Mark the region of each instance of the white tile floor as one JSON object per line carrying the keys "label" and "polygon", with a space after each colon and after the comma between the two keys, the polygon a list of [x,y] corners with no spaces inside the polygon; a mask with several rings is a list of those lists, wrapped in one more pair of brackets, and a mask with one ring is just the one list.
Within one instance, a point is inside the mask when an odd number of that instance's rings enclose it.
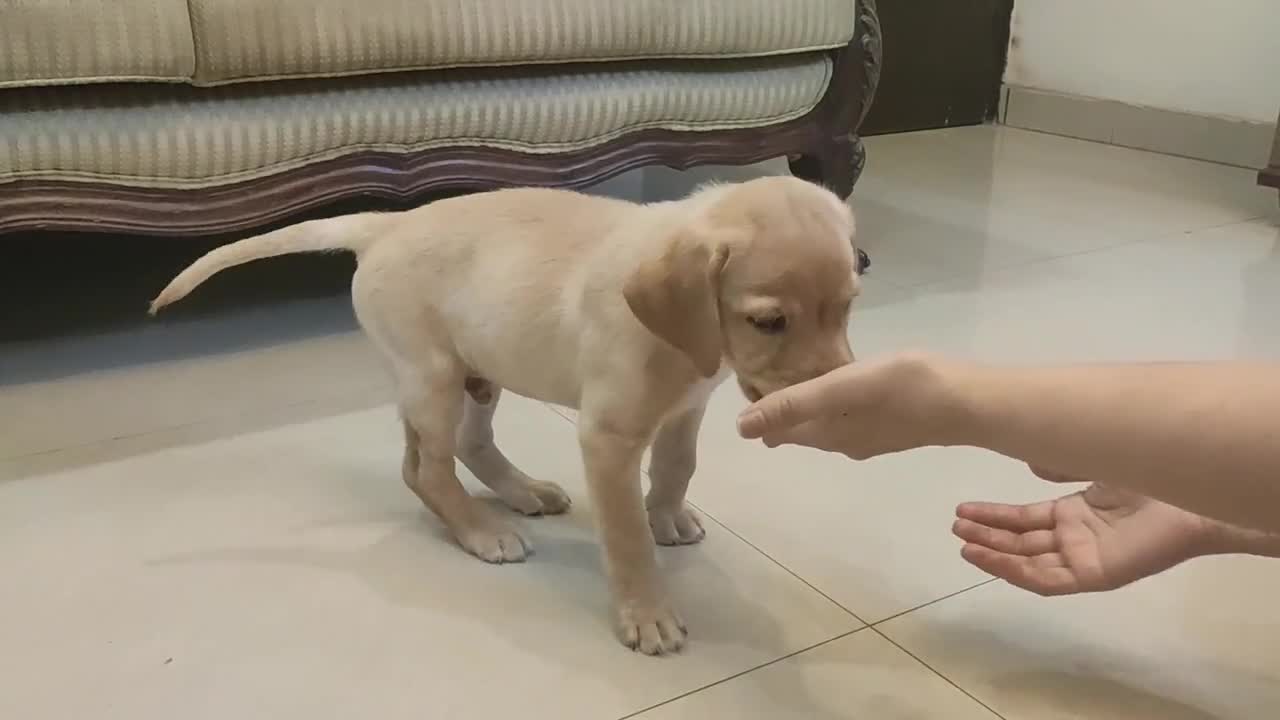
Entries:
{"label": "white tile floor", "polygon": [[[1117,593],[1050,601],[989,581],[961,561],[948,531],[953,505],[964,499],[1028,500],[1053,493],[1012,463],[976,451],[927,451],[856,465],[801,450],[766,450],[735,438],[731,419],[742,403],[730,386],[717,396],[705,427],[693,498],[712,520],[704,544],[659,553],[693,633],[680,657],[653,660],[617,647],[607,630],[603,587],[569,419],[535,403],[508,397],[498,415],[500,443],[530,473],[563,481],[579,502],[568,517],[527,521],[539,553],[525,566],[484,566],[452,547],[398,481],[399,439],[383,373],[336,298],[239,311],[116,333],[0,347],[0,717],[8,718],[552,718],[1109,718],[1177,720],[1274,718],[1280,702],[1280,564],[1240,558],[1202,560]],[[855,202],[874,269],[854,327],[854,345],[863,356],[911,346],[997,359],[1201,358],[1280,355],[1280,235],[1275,196],[1256,188],[1246,171],[1023,132],[971,128],[876,138]],[[677,195],[706,175],[653,170],[611,182],[602,191],[652,199]],[[731,179],[780,169],[769,165],[708,171]]]}

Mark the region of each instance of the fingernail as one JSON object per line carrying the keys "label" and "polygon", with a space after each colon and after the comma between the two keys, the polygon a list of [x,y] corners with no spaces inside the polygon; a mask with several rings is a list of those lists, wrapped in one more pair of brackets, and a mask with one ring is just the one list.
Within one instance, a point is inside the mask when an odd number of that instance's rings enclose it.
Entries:
{"label": "fingernail", "polygon": [[763,422],[763,415],[759,410],[749,409],[741,414],[738,419],[738,429],[740,436],[746,438],[753,437],[755,433],[758,433]]}

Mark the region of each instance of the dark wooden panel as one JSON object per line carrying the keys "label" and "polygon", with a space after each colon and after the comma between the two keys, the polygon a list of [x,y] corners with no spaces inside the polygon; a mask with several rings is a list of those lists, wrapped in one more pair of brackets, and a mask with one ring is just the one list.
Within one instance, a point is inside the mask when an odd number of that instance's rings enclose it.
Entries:
{"label": "dark wooden panel", "polygon": [[879,7],[883,36],[883,72],[876,99],[861,134],[868,135],[981,123],[994,119],[1006,60],[1013,0],[881,0]]}
{"label": "dark wooden panel", "polygon": [[1280,188],[1280,167],[1269,167],[1264,169],[1259,173],[1258,182],[1260,185],[1277,188]]}

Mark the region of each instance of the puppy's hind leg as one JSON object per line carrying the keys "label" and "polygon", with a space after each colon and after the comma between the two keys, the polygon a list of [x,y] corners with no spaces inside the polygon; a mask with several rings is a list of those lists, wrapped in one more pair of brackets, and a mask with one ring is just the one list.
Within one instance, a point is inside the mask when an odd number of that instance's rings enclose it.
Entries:
{"label": "puppy's hind leg", "polygon": [[457,456],[476,477],[487,486],[509,507],[525,515],[559,514],[568,510],[571,502],[566,492],[557,484],[533,479],[512,464],[495,444],[492,422],[501,393],[501,388],[482,380],[468,379],[463,418],[458,430],[457,445]]}
{"label": "puppy's hind leg", "polygon": [[405,483],[443,522],[463,548],[487,562],[499,563],[523,561],[532,551],[530,544],[513,524],[470,495],[457,478],[455,463],[455,437],[463,412],[463,374],[449,369],[434,370],[425,374],[399,366],[396,371],[401,399],[401,410],[405,427],[406,448],[403,468]]}

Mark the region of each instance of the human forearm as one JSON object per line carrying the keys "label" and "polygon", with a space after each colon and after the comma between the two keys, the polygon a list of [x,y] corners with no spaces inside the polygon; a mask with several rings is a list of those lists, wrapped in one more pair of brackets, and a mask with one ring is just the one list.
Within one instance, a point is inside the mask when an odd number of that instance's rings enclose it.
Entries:
{"label": "human forearm", "polygon": [[969,366],[940,361],[939,371],[949,395],[944,406],[960,408],[942,443],[983,447],[1052,471],[1129,489],[1228,523],[1280,533],[1280,366],[1233,364],[1173,364],[1014,368]]}
{"label": "human forearm", "polygon": [[1208,520],[1213,529],[1209,531],[1203,554],[1244,554],[1275,558],[1280,558],[1280,533],[1276,533],[1244,528]]}

